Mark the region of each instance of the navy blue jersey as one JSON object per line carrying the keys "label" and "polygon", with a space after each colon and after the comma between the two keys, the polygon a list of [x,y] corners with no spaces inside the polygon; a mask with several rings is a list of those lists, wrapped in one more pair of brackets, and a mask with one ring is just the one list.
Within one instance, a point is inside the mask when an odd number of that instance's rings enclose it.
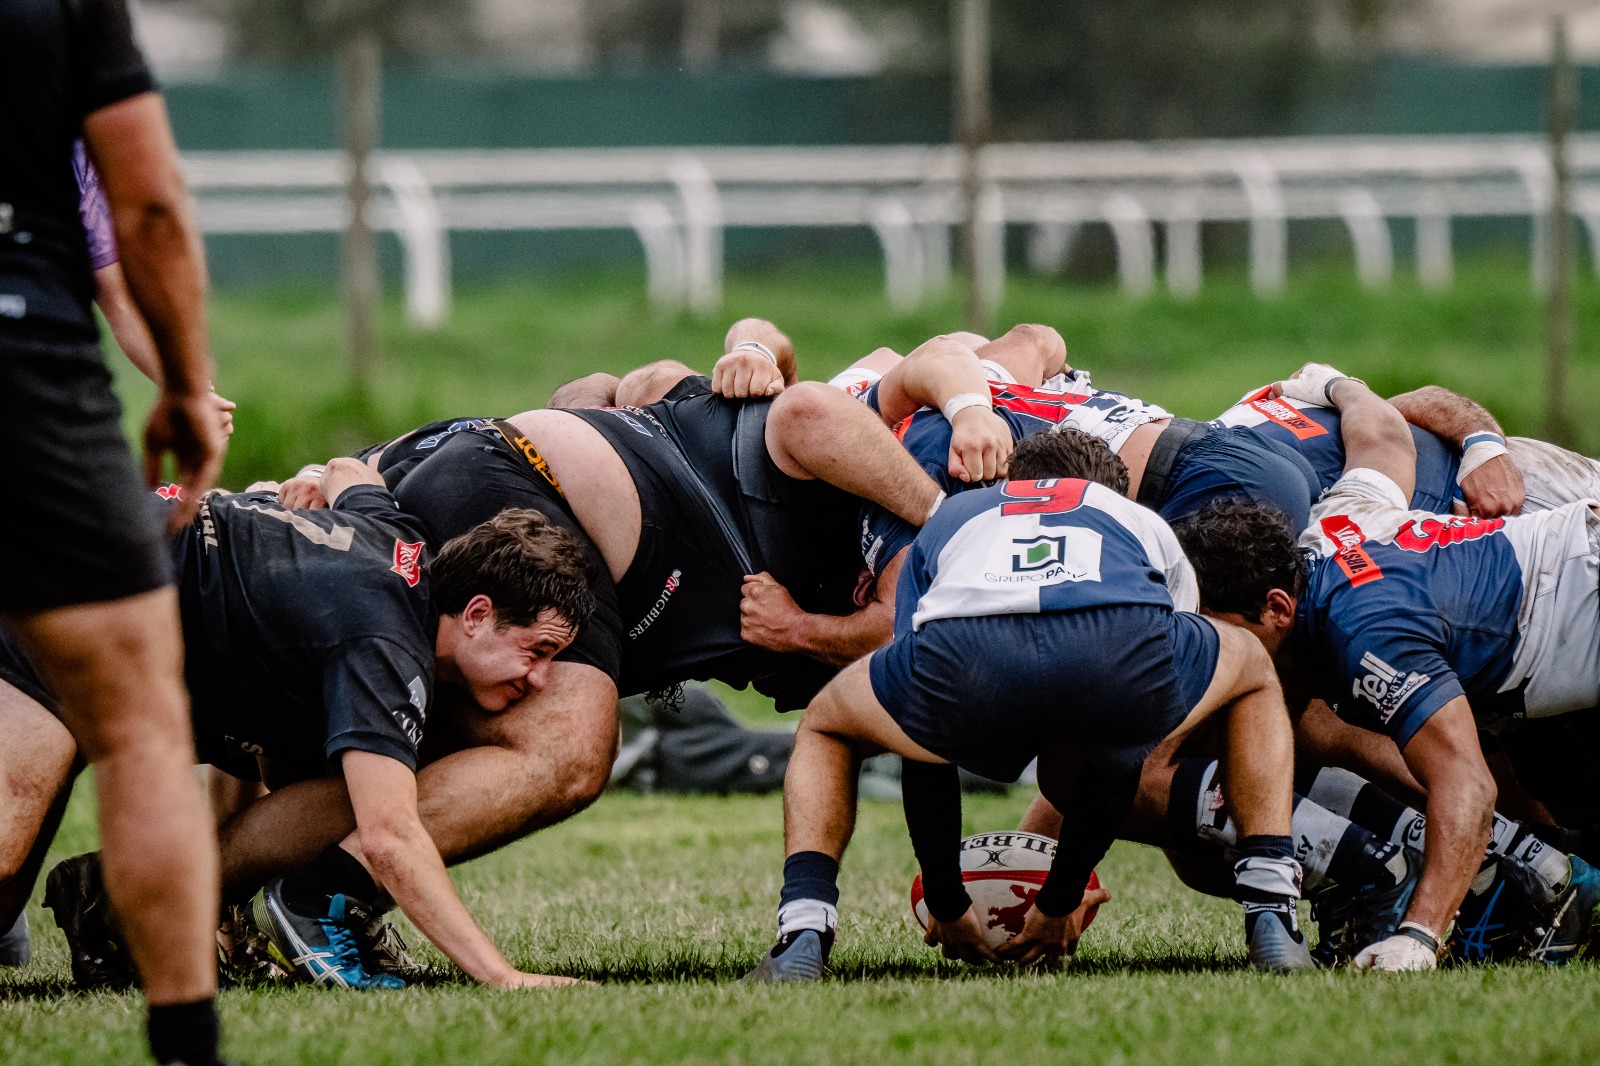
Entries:
{"label": "navy blue jersey", "polygon": [[903,634],[936,619],[1011,614],[1055,613],[1107,606],[1152,606],[1193,610],[1197,596],[1194,574],[1171,529],[1158,516],[1097,483],[1073,479],[1013,481],[963,494],[946,502],[916,538],[898,583],[896,603],[896,633]]}
{"label": "navy blue jersey", "polygon": [[269,492],[209,496],[177,548],[189,678],[197,736],[208,746],[277,759],[302,768],[322,766],[347,749],[384,754],[414,768],[434,685],[434,645],[437,623],[422,570],[425,554],[423,531],[417,521],[399,511],[389,491],[375,485],[347,489],[330,510],[286,511]]}
{"label": "navy blue jersey", "polygon": [[[1308,461],[1318,477],[1320,490],[1327,491],[1342,476],[1345,466],[1345,452],[1338,409],[1268,395],[1265,388],[1247,397],[1214,420],[1218,425],[1243,428],[1296,450]],[[1412,425],[1410,430],[1416,449],[1416,479],[1410,508],[1437,514],[1449,513],[1455,503],[1463,501],[1456,481],[1460,455],[1448,441]]]}
{"label": "navy blue jersey", "polygon": [[1403,747],[1430,716],[1458,696],[1466,696],[1481,724],[1490,725],[1509,717],[1550,715],[1600,705],[1600,599],[1597,595],[1596,524],[1584,503],[1508,519],[1480,520],[1407,511],[1396,485],[1375,471],[1357,469],[1344,476],[1317,506],[1301,543],[1318,554],[1299,605],[1294,636],[1294,659],[1312,672],[1318,695],[1350,722],[1390,735]]}

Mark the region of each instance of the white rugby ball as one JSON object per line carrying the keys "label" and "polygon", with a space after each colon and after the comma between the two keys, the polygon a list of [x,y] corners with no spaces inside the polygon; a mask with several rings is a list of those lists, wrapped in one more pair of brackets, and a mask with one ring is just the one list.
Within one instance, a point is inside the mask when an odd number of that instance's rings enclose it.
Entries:
{"label": "white rugby ball", "polygon": [[[1041,835],[1009,830],[978,834],[964,838],[960,844],[963,882],[977,912],[985,923],[987,944],[996,949],[1021,931],[1028,911],[1045,880],[1056,850],[1055,841]],[[928,926],[930,917],[923,895],[922,879],[920,873],[913,880],[911,895],[913,913],[924,931]],[[1086,931],[1099,907],[1090,907],[1084,916],[1083,927]],[[1096,875],[1091,873],[1087,888],[1097,888],[1100,884]]]}

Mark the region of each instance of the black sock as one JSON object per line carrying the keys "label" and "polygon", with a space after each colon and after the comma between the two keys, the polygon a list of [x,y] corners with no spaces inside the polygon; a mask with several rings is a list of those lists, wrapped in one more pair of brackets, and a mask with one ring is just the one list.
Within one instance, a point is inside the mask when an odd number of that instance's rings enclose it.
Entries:
{"label": "black sock", "polygon": [[184,1063],[188,1066],[211,1066],[219,1061],[219,1027],[213,997],[191,1003],[151,1006],[148,1013],[147,1032],[153,1056],[158,1064]]}
{"label": "black sock", "polygon": [[839,863],[824,853],[809,851],[788,856],[784,865],[784,882],[780,896],[780,905],[804,899],[817,900],[830,905],[837,905],[839,894],[837,883]]}
{"label": "black sock", "polygon": [[283,893],[285,901],[293,910],[315,913],[325,908],[327,898],[335,894],[343,894],[364,902],[371,902],[378,894],[377,885],[357,859],[338,845],[332,845],[304,868],[283,876]]}

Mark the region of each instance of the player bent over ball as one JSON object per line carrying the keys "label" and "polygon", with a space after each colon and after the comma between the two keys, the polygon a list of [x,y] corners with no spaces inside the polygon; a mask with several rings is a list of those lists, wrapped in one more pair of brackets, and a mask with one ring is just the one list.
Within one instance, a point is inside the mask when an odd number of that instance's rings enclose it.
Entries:
{"label": "player bent over ball", "polygon": [[[786,860],[776,945],[748,977],[760,981],[810,981],[822,977],[837,922],[837,872],[854,824],[857,774],[863,757],[887,751],[906,759],[906,813],[932,918],[928,937],[949,955],[975,962],[1056,960],[1076,947],[1089,874],[1115,838],[1136,794],[1143,759],[1160,742],[1218,718],[1226,734],[1228,789],[1243,831],[1235,873],[1253,966],[1274,971],[1313,965],[1293,917],[1302,874],[1289,841],[1293,735],[1271,662],[1247,632],[1176,608],[1196,602],[1193,574],[1168,526],[1106,484],[1126,481],[1126,471],[1104,444],[1072,431],[1024,441],[1012,458],[1013,481],[948,499],[916,539],[900,576],[893,642],[838,674],[805,711],[785,783]],[[995,952],[963,887],[959,862],[960,810],[957,767],[1000,780],[1014,780],[1037,755],[1041,789],[1065,816],[1066,831],[1020,934]]]}
{"label": "player bent over ball", "polygon": [[[510,510],[454,539],[428,559],[417,521],[401,512],[377,475],[357,460],[335,460],[322,478],[329,510],[285,511],[270,491],[210,496],[172,546],[180,588],[194,731],[200,759],[237,777],[260,777],[273,789],[313,777],[342,777],[357,831],[306,866],[270,881],[254,908],[277,961],[303,980],[341,987],[399,987],[400,979],[373,971],[362,951],[378,894],[383,891],[445,955],[478,981],[509,988],[571,981],[517,972],[481,931],[457,895],[419,811],[416,773],[424,728],[434,711],[436,682],[457,689],[488,713],[502,711],[545,685],[553,657],[569,645],[594,608],[577,546],[536,511]],[[96,862],[81,855],[50,872],[46,897],[72,944],[75,976],[92,980],[105,955]],[[53,698],[19,653],[0,645],[0,707],[8,695],[32,697],[42,715]],[[0,744],[0,780],[17,755]]]}

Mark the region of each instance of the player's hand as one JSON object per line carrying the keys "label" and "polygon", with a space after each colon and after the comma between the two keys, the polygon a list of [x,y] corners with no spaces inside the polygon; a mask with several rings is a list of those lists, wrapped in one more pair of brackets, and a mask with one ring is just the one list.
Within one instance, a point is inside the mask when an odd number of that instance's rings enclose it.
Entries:
{"label": "player's hand", "polygon": [[234,420],[232,412],[237,408],[237,404],[217,394],[213,390],[211,397],[216,409],[223,433],[225,437],[231,437],[234,431]]}
{"label": "player's hand", "polygon": [[1437,966],[1437,954],[1414,937],[1397,934],[1368,946],[1358,953],[1352,963],[1353,969],[1389,972],[1434,970]]}
{"label": "player's hand", "polygon": [[144,433],[146,477],[151,489],[161,483],[164,456],[171,454],[175,462],[177,482],[185,489],[183,498],[167,515],[167,530],[174,533],[186,526],[196,514],[201,496],[214,486],[220,473],[226,440],[209,390],[197,393],[179,392],[163,389],[158,395],[149,415]]}
{"label": "player's hand", "polygon": [[1290,378],[1274,383],[1271,387],[1271,395],[1322,406],[1337,406],[1332,400],[1331,389],[1335,383],[1349,377],[1328,364],[1307,363]]}
{"label": "player's hand", "polygon": [[782,652],[802,651],[793,638],[806,615],[787,590],[766,571],[757,575],[745,575],[740,606],[741,636],[745,642],[767,649]]}
{"label": "player's hand", "polygon": [[1042,961],[1048,965],[1058,963],[1062,957],[1074,954],[1082,934],[1084,918],[1090,908],[1109,902],[1111,894],[1103,888],[1088,888],[1079,907],[1067,915],[1054,918],[1045,915],[1035,907],[1030,907],[1022,931],[998,949],[997,954],[1002,959],[1024,965]]}
{"label": "player's hand", "polygon": [[924,939],[925,944],[940,946],[945,958],[962,961],[975,965],[985,965],[997,962],[999,958],[986,942],[984,927],[973,906],[969,906],[966,912],[953,922],[941,922],[931,917]]}
{"label": "player's hand", "polygon": [[1466,499],[1469,513],[1475,517],[1488,519],[1521,513],[1526,496],[1522,475],[1508,455],[1500,455],[1483,462],[1461,483],[1462,492]]}
{"label": "player's hand", "polygon": [[315,509],[326,509],[328,504],[323,491],[320,477],[299,475],[282,483],[279,489],[279,502],[286,510]]}
{"label": "player's hand", "polygon": [[595,983],[571,977],[535,974],[514,970],[503,979],[493,982],[494,986],[511,989],[565,987],[582,985],[591,986]]}
{"label": "player's hand", "polygon": [[781,392],[785,385],[782,373],[776,365],[757,352],[746,349],[725,354],[717,361],[712,374],[712,389],[715,394],[731,398],[742,398],[772,396]]}
{"label": "player's hand", "polygon": [[953,423],[948,466],[951,475],[967,482],[979,482],[991,480],[1004,474],[1014,445],[1014,441],[1009,425],[990,408],[978,404],[956,412]]}

